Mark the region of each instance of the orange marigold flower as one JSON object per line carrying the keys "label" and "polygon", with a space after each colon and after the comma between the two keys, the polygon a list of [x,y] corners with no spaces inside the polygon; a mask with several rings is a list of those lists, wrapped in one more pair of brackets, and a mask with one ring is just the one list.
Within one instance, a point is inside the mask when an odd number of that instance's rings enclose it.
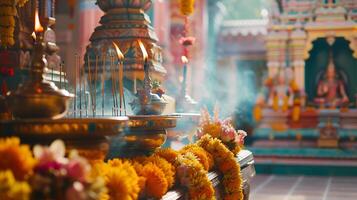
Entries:
{"label": "orange marigold flower", "polygon": [[239,200],[243,199],[243,193],[231,193],[233,194],[228,194],[223,197],[224,200]]}
{"label": "orange marigold flower", "polygon": [[199,161],[207,172],[208,171],[213,167],[213,159],[211,155],[201,147],[196,144],[191,144],[186,146],[179,152],[183,153],[190,152],[194,154],[198,159]]}
{"label": "orange marigold flower", "polygon": [[143,166],[143,165],[137,162],[134,162],[132,163],[135,170],[139,176],[139,179],[138,184],[140,188],[140,192],[142,193],[146,191],[145,190],[146,178],[142,176],[141,177],[141,173]]}
{"label": "orange marigold flower", "polygon": [[163,158],[172,164],[176,162],[175,161],[177,157],[179,154],[178,152],[172,149],[168,148],[162,148],[158,149],[155,153],[155,155],[157,155]]}
{"label": "orange marigold flower", "polygon": [[219,162],[218,169],[223,173],[224,173],[232,169],[233,167],[234,169],[237,164],[237,161],[230,159],[224,161],[220,163]]}
{"label": "orange marigold flower", "polygon": [[24,180],[28,175],[32,173],[33,168],[35,164],[35,161],[28,145],[20,145],[20,141],[19,138],[7,138],[3,139],[0,139],[0,157],[3,159],[0,159],[0,170],[11,170],[17,180]]}
{"label": "orange marigold flower", "polygon": [[163,171],[158,167],[152,163],[149,163],[145,165],[138,172],[139,175],[145,177],[146,181],[145,188],[145,194],[149,197],[158,198],[158,199],[162,197],[168,190],[168,184]]}
{"label": "orange marigold flower", "polygon": [[161,169],[164,173],[168,184],[168,188],[170,188],[173,186],[175,179],[175,168],[173,165],[163,158],[157,155],[154,155],[149,157],[143,162],[146,163],[152,163]]}

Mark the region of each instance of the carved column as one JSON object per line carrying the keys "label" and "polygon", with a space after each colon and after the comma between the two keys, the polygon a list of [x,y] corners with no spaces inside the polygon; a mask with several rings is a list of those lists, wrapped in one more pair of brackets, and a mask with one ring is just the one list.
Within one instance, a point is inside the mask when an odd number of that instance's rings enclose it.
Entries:
{"label": "carved column", "polygon": [[292,55],[292,66],[294,69],[294,78],[300,89],[300,90],[304,91],[305,89],[305,66],[304,53],[307,35],[306,34],[301,28],[294,30],[291,35]]}
{"label": "carved column", "polygon": [[267,39],[267,41],[266,45],[267,49],[267,61],[269,77],[274,77],[278,72],[280,67],[282,67],[282,59],[285,54],[285,49],[284,52],[282,48],[283,43],[281,40],[281,33],[278,32],[274,30],[273,30],[268,34]]}

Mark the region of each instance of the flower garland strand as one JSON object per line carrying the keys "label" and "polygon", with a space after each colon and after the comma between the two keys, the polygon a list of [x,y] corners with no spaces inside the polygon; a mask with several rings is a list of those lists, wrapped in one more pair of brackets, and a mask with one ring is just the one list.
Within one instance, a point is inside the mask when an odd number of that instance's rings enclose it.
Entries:
{"label": "flower garland strand", "polygon": [[[0,188],[0,199],[33,199],[52,198],[71,199],[81,196],[86,197],[86,199],[115,200],[150,198],[160,199],[176,183],[188,189],[189,198],[195,200],[215,200],[215,192],[212,184],[207,175],[209,170],[216,169],[222,173],[223,199],[228,200],[243,200],[240,167],[233,153],[217,138],[205,133],[195,144],[188,145],[178,152],[171,149],[159,149],[152,155],[148,157],[140,157],[129,159],[115,159],[104,162],[95,162],[91,170],[86,160],[79,156],[77,152],[72,151],[67,159],[65,156],[65,147],[62,141],[56,140],[48,147],[35,145],[33,158],[28,146],[20,144],[19,138],[0,139],[0,156],[7,158],[9,154],[12,159],[7,159],[3,162],[0,161],[0,180],[3,184]],[[44,186],[49,189],[43,190]]]}
{"label": "flower garland strand", "polygon": [[205,135],[196,143],[210,153],[214,157],[215,164],[218,169],[223,175],[222,183],[224,189],[224,193],[223,200],[242,200],[243,198],[242,182],[240,168],[239,164],[236,160],[236,158],[232,152],[217,138],[213,138],[209,135]]}
{"label": "flower garland strand", "polygon": [[189,152],[195,155],[206,171],[208,171],[212,169],[214,165],[214,161],[212,155],[206,151],[201,147],[196,144],[191,144],[186,146],[182,149],[180,151],[181,154],[185,154],[185,153]]}
{"label": "flower garland strand", "polygon": [[190,152],[188,152],[178,155],[176,160],[177,172],[179,179],[180,184],[186,187],[188,191],[190,199],[195,200],[214,200],[215,198],[214,192],[215,192],[211,182],[210,181],[207,176],[207,172],[194,154]]}

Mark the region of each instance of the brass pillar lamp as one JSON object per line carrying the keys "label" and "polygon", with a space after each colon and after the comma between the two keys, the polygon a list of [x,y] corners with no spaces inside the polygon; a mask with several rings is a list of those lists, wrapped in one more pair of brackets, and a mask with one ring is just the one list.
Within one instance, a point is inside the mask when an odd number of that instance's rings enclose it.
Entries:
{"label": "brass pillar lamp", "polygon": [[7,97],[9,106],[12,113],[15,118],[25,119],[30,118],[51,118],[53,119],[63,117],[68,109],[70,99],[74,96],[65,90],[58,89],[53,82],[48,81],[44,79],[44,74],[47,69],[47,61],[45,57],[46,44],[43,39],[44,30],[40,23],[38,13],[36,11],[35,22],[35,35],[36,39],[32,55],[31,64],[29,74],[29,78],[14,91],[9,93]]}

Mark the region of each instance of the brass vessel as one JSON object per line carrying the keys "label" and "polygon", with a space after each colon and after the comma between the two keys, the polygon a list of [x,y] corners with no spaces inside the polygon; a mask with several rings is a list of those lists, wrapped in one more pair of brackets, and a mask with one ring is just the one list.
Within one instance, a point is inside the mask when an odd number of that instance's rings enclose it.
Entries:
{"label": "brass vessel", "polygon": [[129,116],[129,127],[127,131],[123,134],[122,134],[113,148],[113,153],[112,157],[127,157],[147,155],[151,154],[165,142],[167,133],[167,129],[176,127],[177,119],[181,116],[175,115],[137,115],[135,116]]}

